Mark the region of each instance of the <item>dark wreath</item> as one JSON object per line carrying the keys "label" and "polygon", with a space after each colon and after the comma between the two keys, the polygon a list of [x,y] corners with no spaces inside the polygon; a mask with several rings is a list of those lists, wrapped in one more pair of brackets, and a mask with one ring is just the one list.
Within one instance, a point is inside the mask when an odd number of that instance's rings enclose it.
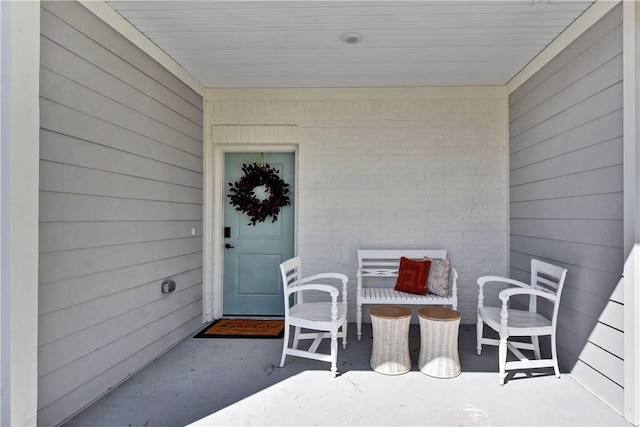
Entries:
{"label": "dark wreath", "polygon": [[[242,169],[244,176],[238,181],[234,183],[229,183],[230,188],[228,196],[231,200],[230,203],[237,211],[245,213],[250,217],[250,221],[249,225],[255,226],[257,222],[263,222],[270,216],[272,216],[272,222],[276,222],[279,213],[282,207],[290,205],[289,190],[289,184],[285,183],[278,175],[279,171],[273,168],[268,164],[261,166],[256,163],[251,164],[243,164]],[[254,193],[254,188],[264,185],[269,193],[269,197],[261,201]]]}

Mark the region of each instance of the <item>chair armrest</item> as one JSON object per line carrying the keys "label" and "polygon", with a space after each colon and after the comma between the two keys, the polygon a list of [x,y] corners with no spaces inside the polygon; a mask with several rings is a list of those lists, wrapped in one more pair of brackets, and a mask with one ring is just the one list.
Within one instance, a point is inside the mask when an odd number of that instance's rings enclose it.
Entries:
{"label": "chair armrest", "polygon": [[344,283],[348,281],[348,279],[346,275],[339,273],[322,273],[310,276],[300,279],[298,283],[302,284],[318,280],[319,279],[335,279],[340,280]]}
{"label": "chair armrest", "polygon": [[531,288],[530,285],[523,282],[512,279],[507,278],[498,276],[483,276],[477,279],[478,286],[479,286],[481,290],[485,283],[490,282],[500,282],[509,284],[517,286],[523,288]]}
{"label": "chair armrest", "polygon": [[483,289],[485,284],[489,282],[499,282],[514,285],[520,288],[532,289],[528,284],[516,280],[498,276],[482,276],[477,279],[477,283],[479,288],[478,301],[478,309],[483,308],[484,300]]}
{"label": "chair armrest", "polygon": [[327,279],[333,279],[342,281],[342,301],[346,303],[347,299],[348,290],[347,288],[348,278],[346,275],[339,273],[322,273],[310,276],[300,279],[298,282],[299,286],[310,282],[314,282],[318,280]]}
{"label": "chair armrest", "polygon": [[304,284],[293,286],[288,288],[288,294],[290,295],[294,293],[305,291],[313,290],[318,291],[325,292],[329,293],[334,301],[339,294],[339,290],[334,286],[327,284],[312,283],[314,284]]}
{"label": "chair armrest", "polygon": [[499,293],[499,297],[503,302],[503,304],[506,304],[511,296],[517,295],[521,295],[538,296],[547,299],[552,302],[555,302],[557,298],[554,294],[536,289],[509,288],[503,290]]}

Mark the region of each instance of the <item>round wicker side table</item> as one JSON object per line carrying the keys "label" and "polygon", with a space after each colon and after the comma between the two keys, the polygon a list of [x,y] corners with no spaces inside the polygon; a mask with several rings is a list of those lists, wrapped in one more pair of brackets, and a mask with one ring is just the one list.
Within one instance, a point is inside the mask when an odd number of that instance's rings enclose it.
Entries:
{"label": "round wicker side table", "polygon": [[409,352],[408,334],[411,317],[411,311],[406,308],[394,306],[376,306],[370,310],[373,334],[373,342],[372,355],[370,361],[371,368],[376,372],[388,375],[394,375],[403,374],[411,370],[411,363]]}
{"label": "round wicker side table", "polygon": [[458,333],[461,316],[459,312],[444,307],[424,307],[417,312],[420,326],[421,342],[418,365],[421,372],[430,376],[440,378],[453,378],[461,373],[458,348]]}

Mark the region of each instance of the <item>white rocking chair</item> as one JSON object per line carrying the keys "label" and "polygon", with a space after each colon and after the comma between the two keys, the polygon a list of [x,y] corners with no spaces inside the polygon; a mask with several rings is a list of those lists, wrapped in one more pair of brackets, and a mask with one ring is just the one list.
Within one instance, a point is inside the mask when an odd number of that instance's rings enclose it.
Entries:
{"label": "white rocking chair", "polygon": [[[567,272],[566,269],[539,260],[531,259],[531,285],[516,280],[494,276],[481,276],[477,281],[479,287],[477,331],[477,355],[481,354],[482,344],[499,346],[499,385],[504,385],[507,371],[549,367],[553,367],[556,378],[560,377],[557,355],[556,342],[556,327],[561,295]],[[483,286],[488,282],[501,282],[518,287],[504,289],[499,293],[499,297],[502,302],[502,307],[484,307]],[[529,307],[528,311],[509,308],[509,299],[516,295],[529,295]],[[551,320],[537,312],[537,297],[545,298],[553,304],[553,312]],[[551,359],[542,359],[539,344],[539,336],[550,335],[551,339]],[[500,340],[483,338],[483,327],[484,323],[499,333]],[[509,337],[522,337],[531,336],[531,343],[515,341],[510,341]],[[519,349],[533,350],[535,360],[527,359]],[[507,350],[511,351],[520,360],[507,362]]]}
{"label": "white rocking chair", "polygon": [[[289,355],[330,362],[333,378],[337,373],[337,363],[338,337],[342,338],[343,349],[346,349],[347,329],[347,275],[336,273],[324,273],[302,278],[300,257],[296,257],[283,262],[280,266],[284,289],[285,324],[282,355],[280,367],[284,366],[286,356]],[[331,298],[331,302],[304,302],[304,291],[319,291],[328,293]],[[323,338],[331,338],[331,349],[330,354],[315,353]],[[327,283],[334,280],[342,281],[342,302],[338,302],[339,289]],[[308,350],[299,349],[299,340],[314,339]],[[289,347],[289,339],[290,325],[295,328],[292,345]],[[301,332],[302,328],[319,332]],[[294,294],[295,303],[291,305],[291,294]]]}

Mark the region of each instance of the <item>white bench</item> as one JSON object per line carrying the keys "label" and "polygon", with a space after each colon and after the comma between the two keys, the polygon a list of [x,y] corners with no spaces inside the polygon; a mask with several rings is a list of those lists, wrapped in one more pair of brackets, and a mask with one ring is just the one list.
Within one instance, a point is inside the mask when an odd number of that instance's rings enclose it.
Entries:
{"label": "white bench", "polygon": [[[450,284],[450,292],[448,296],[444,297],[433,294],[421,295],[402,292],[394,290],[395,282],[397,277],[401,257],[417,260],[421,260],[425,258],[438,259],[446,259],[447,250],[358,250],[357,293],[357,332],[358,340],[361,340],[362,310],[362,304],[371,304],[382,305],[386,304],[403,305],[449,305],[457,311],[457,282],[458,274],[452,266],[449,280]],[[370,281],[376,281],[375,286],[365,286]]]}

